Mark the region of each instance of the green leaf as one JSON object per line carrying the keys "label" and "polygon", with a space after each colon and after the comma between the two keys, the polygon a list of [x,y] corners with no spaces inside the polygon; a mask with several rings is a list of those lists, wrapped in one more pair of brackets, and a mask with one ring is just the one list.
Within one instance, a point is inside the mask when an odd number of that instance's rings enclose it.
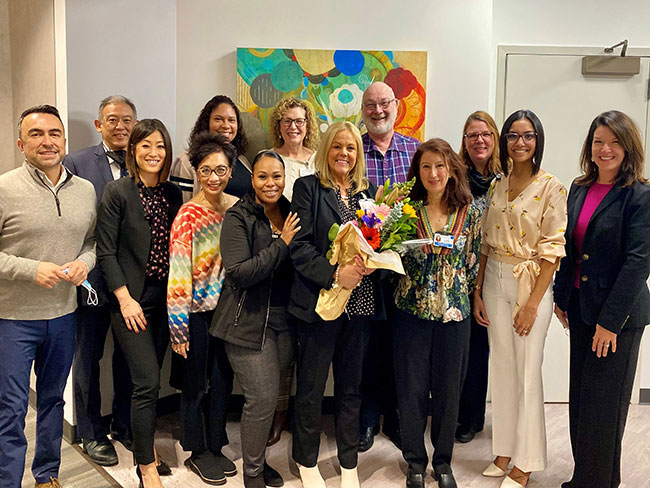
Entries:
{"label": "green leaf", "polygon": [[334,241],[339,230],[340,226],[338,223],[333,223],[328,232],[328,238],[330,241]]}

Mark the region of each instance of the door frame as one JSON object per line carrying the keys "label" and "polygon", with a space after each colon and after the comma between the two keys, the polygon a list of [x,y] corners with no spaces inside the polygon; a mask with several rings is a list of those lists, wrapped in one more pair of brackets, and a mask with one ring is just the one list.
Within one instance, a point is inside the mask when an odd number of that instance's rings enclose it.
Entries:
{"label": "door frame", "polygon": [[[506,115],[505,108],[507,55],[512,54],[552,56],[567,55],[579,56],[590,55],[604,55],[604,48],[599,46],[556,46],[534,45],[497,45],[497,66],[495,119],[498,126],[502,125]],[[650,339],[646,337],[642,340],[631,402],[636,404],[640,402],[650,403],[650,388],[641,388],[640,380],[642,375],[646,381],[645,376],[650,374],[650,369],[647,365],[644,369],[644,359],[650,362]],[[646,132],[642,134],[646,156],[646,176],[650,175],[650,100],[646,100]],[[650,59],[650,47],[632,48],[627,49],[628,56],[637,56]],[[648,94],[650,99],[650,86],[648,86]],[[649,371],[644,373],[645,368]]]}

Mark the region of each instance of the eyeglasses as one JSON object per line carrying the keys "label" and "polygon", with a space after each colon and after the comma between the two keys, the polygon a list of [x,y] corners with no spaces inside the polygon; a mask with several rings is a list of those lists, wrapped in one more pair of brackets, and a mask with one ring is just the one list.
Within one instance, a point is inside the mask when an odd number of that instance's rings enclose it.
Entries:
{"label": "eyeglasses", "polygon": [[293,123],[297,127],[302,127],[305,125],[306,119],[304,118],[298,118],[294,119],[288,118],[282,118],[281,121],[282,125],[286,127],[290,127]]}
{"label": "eyeglasses", "polygon": [[506,141],[509,143],[516,143],[519,139],[519,138],[523,139],[524,143],[530,143],[535,140],[537,136],[537,132],[527,132],[523,134],[519,134],[515,132],[509,132],[505,134]]}
{"label": "eyeglasses", "polygon": [[379,102],[368,102],[363,104],[363,108],[366,110],[371,110],[376,109],[374,108],[378,106],[382,109],[387,109],[390,105],[391,103],[396,101],[397,99],[394,98],[392,99],[383,100]]}
{"label": "eyeglasses", "polygon": [[197,172],[200,176],[205,178],[210,177],[213,172],[219,177],[225,176],[228,172],[230,168],[228,166],[220,165],[215,168],[211,168],[208,166],[203,166],[199,168]]}
{"label": "eyeglasses", "polygon": [[480,136],[483,140],[485,140],[490,139],[493,135],[493,133],[488,131],[484,131],[486,132],[474,133],[468,133],[464,134],[465,138],[472,142],[476,142]]}

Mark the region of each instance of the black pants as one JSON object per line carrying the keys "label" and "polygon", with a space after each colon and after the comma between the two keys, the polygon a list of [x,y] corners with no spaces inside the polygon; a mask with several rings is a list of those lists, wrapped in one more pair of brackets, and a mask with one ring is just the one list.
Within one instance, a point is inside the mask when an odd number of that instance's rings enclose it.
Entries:
{"label": "black pants", "polygon": [[310,323],[296,320],[298,338],[297,387],[294,403],[293,444],[293,458],[299,465],[313,467],[317,465],[321,427],[322,402],[330,365],[333,364],[335,412],[335,426],[338,457],[341,467],[348,469],[356,468],[357,464],[359,433],[359,416],[361,401],[359,387],[361,380],[363,361],[368,341],[370,322],[369,318],[356,316],[349,319],[345,313],[339,319],[332,321],[321,321]]}
{"label": "black pants", "polygon": [[191,451],[198,454],[208,449],[214,452],[220,451],[223,446],[228,444],[226,429],[227,408],[233,385],[233,372],[226,355],[222,340],[209,336],[208,331],[214,311],[209,312],[191,313],[189,317],[189,337],[190,347],[186,359],[181,359],[183,375],[180,412],[181,428],[181,445],[185,451]]}
{"label": "black pants", "polygon": [[393,334],[395,377],[400,418],[402,450],[404,458],[416,473],[425,473],[428,461],[424,438],[427,421],[427,407],[430,394],[432,398],[431,427],[431,439],[434,449],[432,464],[435,470],[440,473],[450,472],[459,400],[468,353],[470,328],[469,317],[462,321],[445,323],[420,319],[415,316],[398,310],[394,315]]}
{"label": "black pants", "polygon": [[571,442],[575,466],[571,484],[572,488],[614,488],[620,485],[621,478],[620,471],[621,445],[630,402],[641,340],[644,328],[625,328],[617,335],[617,350],[614,354],[611,349],[606,357],[598,358],[591,349],[595,326],[584,323],[581,318],[578,293],[575,289],[571,297],[568,313],[570,328],[570,366],[569,417]]}
{"label": "black pants", "polygon": [[169,342],[169,329],[167,321],[166,298],[166,288],[165,283],[147,279],[139,302],[145,316],[147,324],[146,330],[136,333],[128,329],[119,310],[113,312],[112,327],[126,359],[133,383],[133,392],[131,402],[131,424],[134,442],[134,453],[138,464],[150,464],[155,460],[153,447],[156,423],[156,406],[160,385],[160,370]]}
{"label": "black pants", "polygon": [[[100,385],[100,361],[103,355],[105,343],[111,320],[110,306],[107,304],[99,307],[81,306],[76,310],[77,322],[76,345],[73,367],[74,395],[78,437],[89,440],[104,440],[107,433],[102,421]],[[114,346],[112,360],[113,386],[112,419],[114,430],[125,431],[130,429],[130,410],[132,387],[129,371],[120,347],[114,335]]]}
{"label": "black pants", "polygon": [[486,399],[488,384],[489,346],[487,328],[479,325],[472,316],[471,320],[469,353],[467,371],[460,398],[458,418],[458,423],[472,428],[476,431],[480,431],[484,428],[486,405]]}

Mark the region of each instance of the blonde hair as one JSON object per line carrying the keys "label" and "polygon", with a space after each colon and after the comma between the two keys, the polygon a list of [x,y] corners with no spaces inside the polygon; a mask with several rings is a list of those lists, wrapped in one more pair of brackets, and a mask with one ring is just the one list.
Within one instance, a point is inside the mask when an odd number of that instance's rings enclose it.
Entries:
{"label": "blonde hair", "polygon": [[501,172],[500,161],[499,139],[500,137],[499,131],[493,118],[486,112],[478,110],[468,116],[463,128],[462,139],[459,155],[466,165],[469,170],[474,166],[465,147],[465,136],[468,126],[475,121],[484,122],[493,134],[494,147],[492,155],[487,165],[488,172],[494,175]]}
{"label": "blonde hair", "polygon": [[356,162],[354,166],[348,174],[349,181],[352,187],[352,194],[365,190],[369,187],[369,183],[366,177],[366,166],[361,135],[357,127],[347,121],[333,123],[326,131],[321,140],[314,162],[316,173],[320,181],[321,185],[327,188],[337,189],[338,186],[329,166],[328,157],[330,148],[335,137],[339,132],[346,131],[352,134],[356,142],[357,148]]}
{"label": "blonde hair", "polygon": [[294,98],[287,98],[279,101],[272,111],[270,118],[270,125],[271,129],[270,134],[272,148],[280,148],[284,143],[280,129],[281,120],[291,108],[302,108],[305,112],[306,126],[305,137],[302,145],[314,151],[319,145],[319,132],[314,110],[309,102],[305,100]]}

